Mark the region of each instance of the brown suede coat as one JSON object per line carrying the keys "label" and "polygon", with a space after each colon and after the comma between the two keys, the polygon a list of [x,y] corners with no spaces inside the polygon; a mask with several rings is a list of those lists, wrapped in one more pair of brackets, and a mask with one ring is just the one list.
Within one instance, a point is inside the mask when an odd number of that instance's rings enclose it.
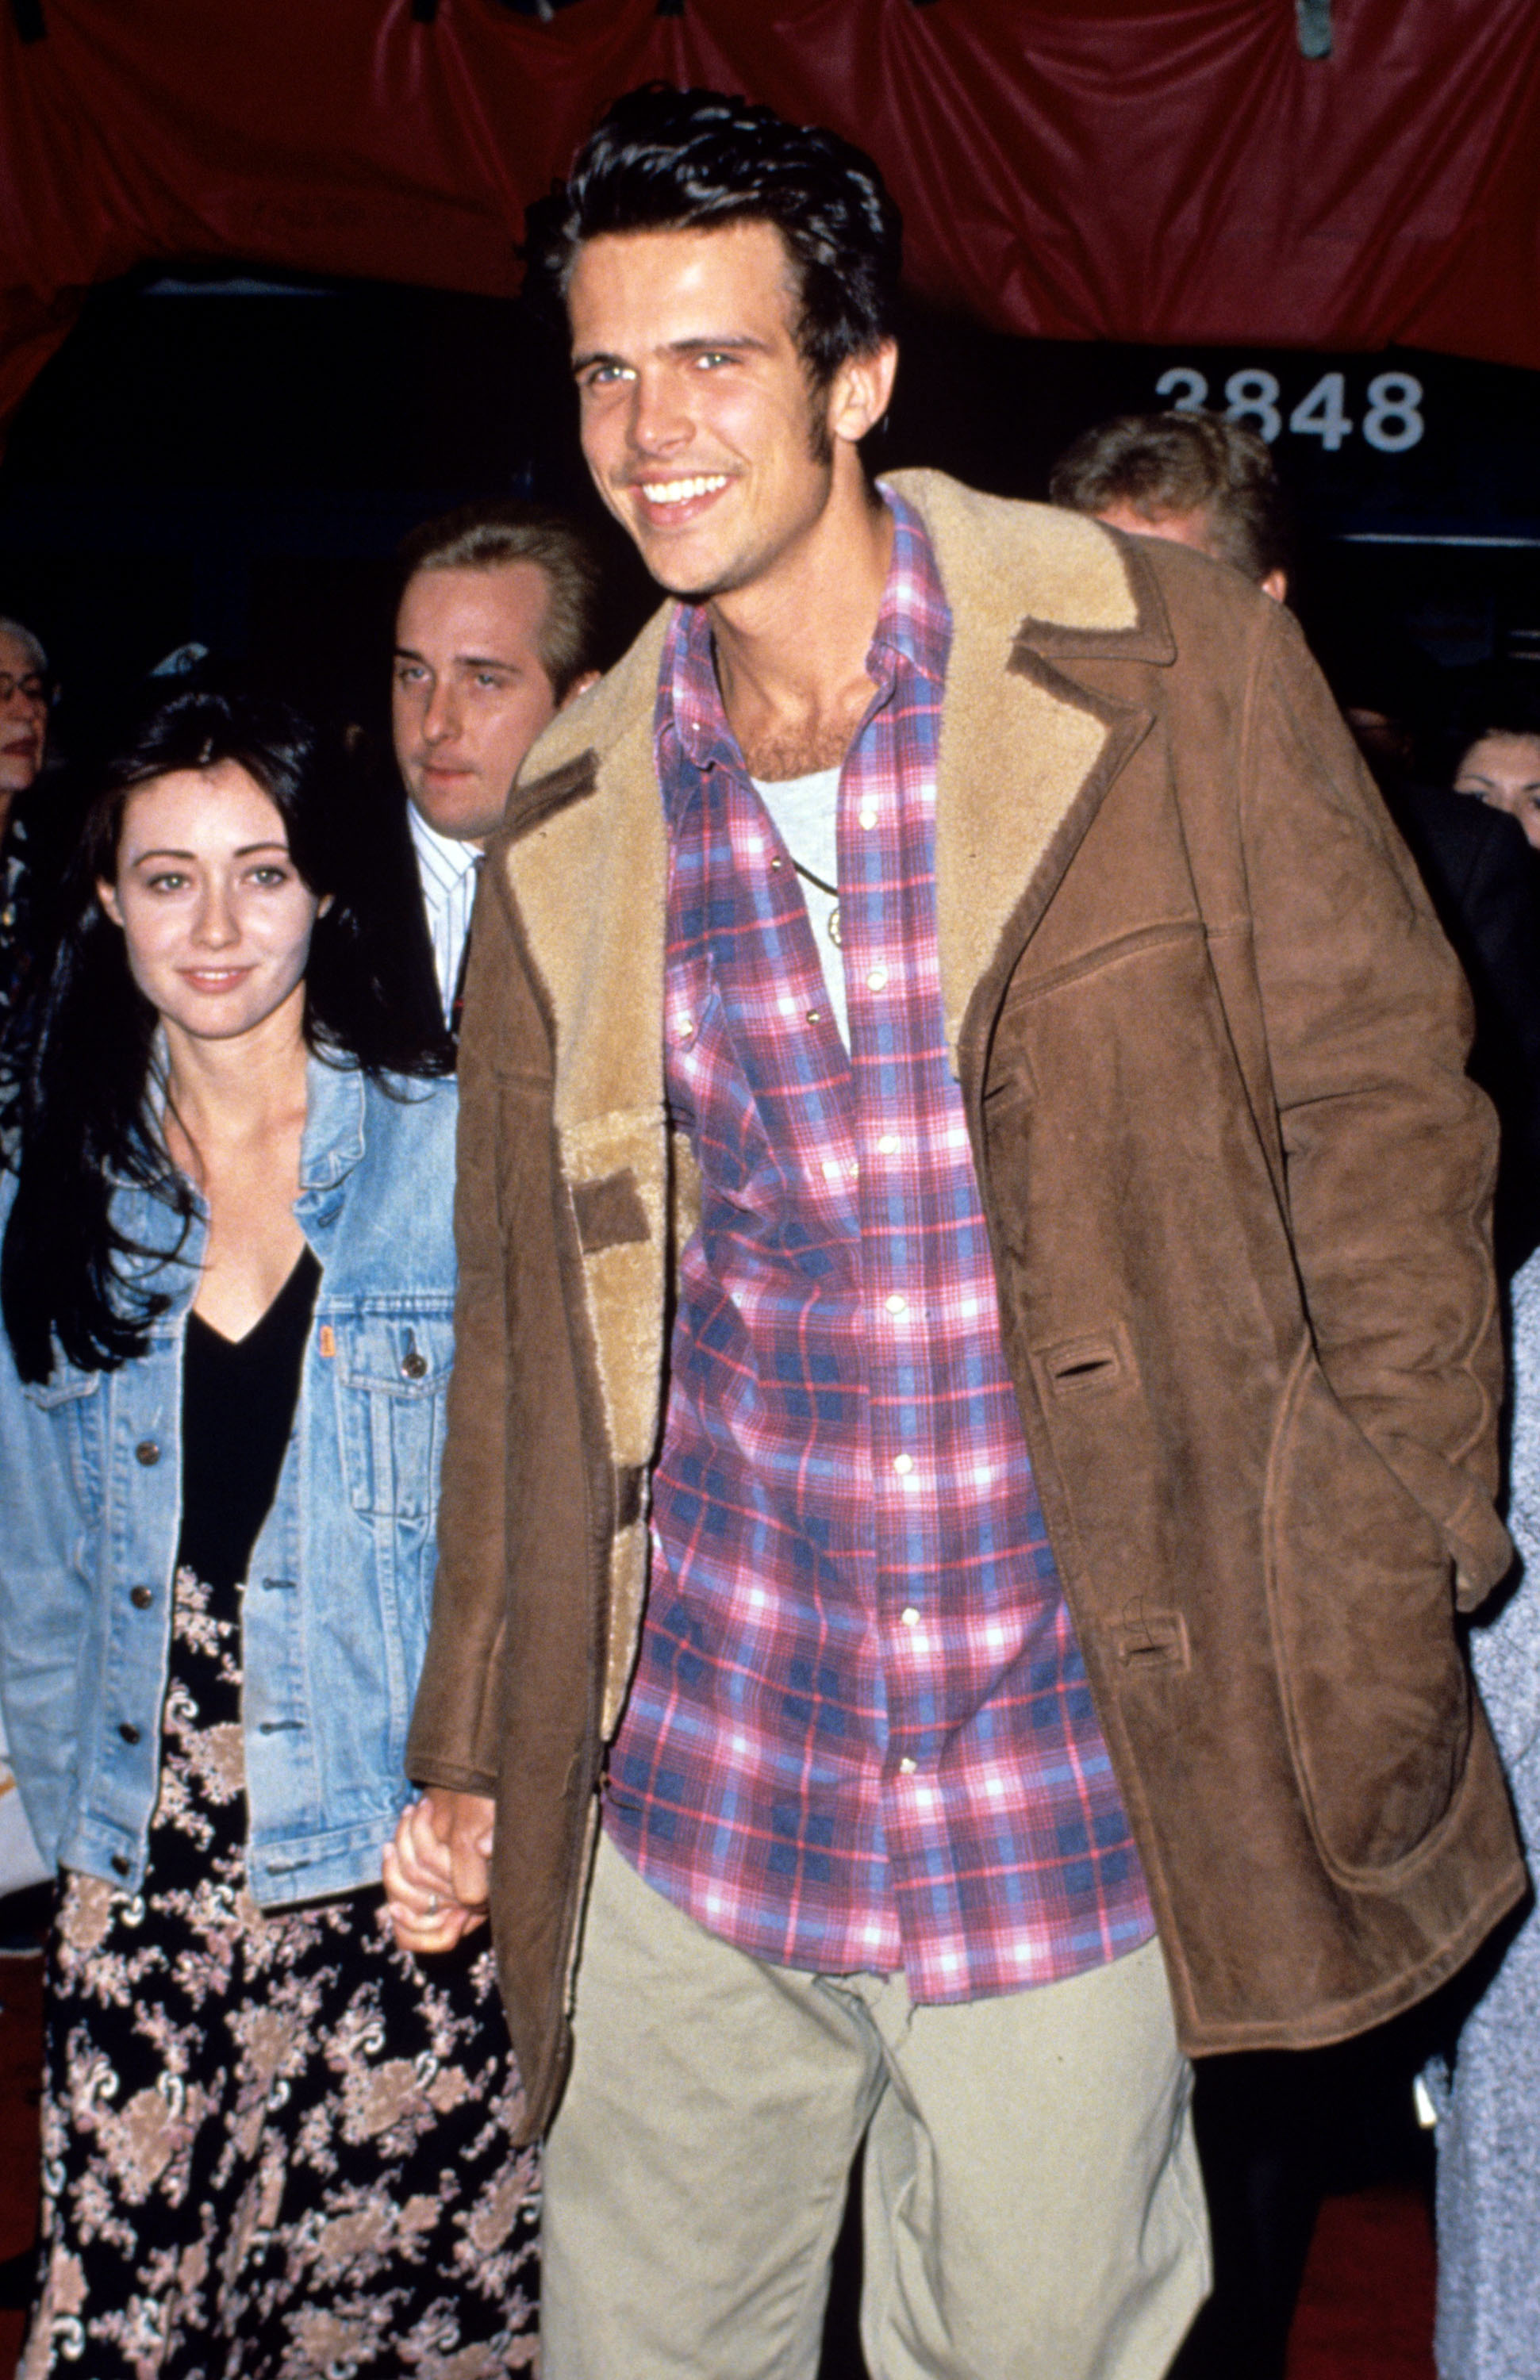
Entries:
{"label": "brown suede coat", "polygon": [[[1500,1354],[1486,1234],[1496,1126],[1462,1070],[1470,1021],[1459,972],[1289,613],[1196,555],[916,473],[896,481],[928,524],[955,623],[940,747],[936,851],[941,984],[996,1258],[1004,1338],[1045,1515],[1152,1896],[1183,2040],[1191,2051],[1326,2043],[1424,1996],[1461,1964],[1524,1887],[1503,1779],[1456,1640],[1453,1617],[1501,1577],[1510,1553],[1492,1504]],[[569,1990],[603,1752],[622,1708],[646,1597],[648,1475],[661,1433],[672,1267],[690,1225],[692,1161],[665,1128],[661,1038],[667,853],[651,746],[661,617],[605,682],[552,724],[527,762],[481,888],[461,1053],[460,1295],[433,1630],[407,1757],[415,1779],[497,1794],[493,1932],[533,2129],[550,2118],[565,2065]]]}

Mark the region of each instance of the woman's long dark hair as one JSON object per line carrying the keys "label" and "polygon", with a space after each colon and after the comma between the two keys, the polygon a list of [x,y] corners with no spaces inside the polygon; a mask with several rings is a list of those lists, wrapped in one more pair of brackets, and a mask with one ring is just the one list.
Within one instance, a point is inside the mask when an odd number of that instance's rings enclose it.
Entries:
{"label": "woman's long dark hair", "polygon": [[102,911],[96,885],[115,878],[125,807],[135,789],[169,773],[236,763],[260,785],[283,817],[294,866],[312,893],[333,897],[314,927],[305,980],[304,1036],[310,1050],[339,1063],[355,1062],[372,1077],[443,1075],[454,1063],[449,1044],[397,990],[400,919],[381,914],[371,826],[340,743],[332,747],[315,724],[283,701],[206,678],[163,695],[139,715],[100,770],[61,891],[55,954],[25,1011],[7,1027],[6,1159],[18,1181],[0,1257],[0,1306],[20,1378],[39,1383],[51,1377],[56,1349],[81,1369],[111,1369],[145,1351],[149,1325],[170,1301],[134,1280],[139,1248],[112,1221],[115,1186],[134,1184],[161,1196],[187,1228],[193,1212],[193,1192],[168,1159],[149,1097],[157,1014],[129,974],[123,932]]}

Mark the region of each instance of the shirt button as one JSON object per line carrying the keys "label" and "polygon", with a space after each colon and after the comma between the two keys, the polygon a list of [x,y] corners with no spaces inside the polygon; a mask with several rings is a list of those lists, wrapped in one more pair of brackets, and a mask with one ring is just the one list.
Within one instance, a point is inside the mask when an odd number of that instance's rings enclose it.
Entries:
{"label": "shirt button", "polygon": [[146,1439],[139,1443],[135,1449],[136,1461],[143,1467],[152,1467],[158,1463],[161,1458],[161,1450],[157,1442]]}
{"label": "shirt button", "polygon": [[693,1035],[695,1028],[693,1019],[688,1016],[681,1016],[675,1020],[675,1030],[677,1038],[681,1040],[686,1040]]}
{"label": "shirt button", "polygon": [[115,1874],[121,1877],[127,1878],[131,1872],[131,1862],[126,1855],[120,1853],[111,1855],[109,1864]]}
{"label": "shirt button", "polygon": [[902,1625],[912,1629],[918,1625],[920,1615],[917,1609],[912,1606],[905,1609],[901,1615]]}
{"label": "shirt button", "polygon": [[874,806],[867,804],[860,808],[858,814],[859,823],[864,830],[872,830],[878,823],[878,812]]}
{"label": "shirt button", "polygon": [[403,1357],[400,1368],[403,1376],[409,1379],[416,1380],[421,1379],[429,1370],[428,1361],[419,1351],[413,1349]]}
{"label": "shirt button", "polygon": [[153,1600],[153,1596],[151,1588],[143,1585],[138,1585],[131,1589],[129,1598],[133,1607],[141,1611],[150,1609]]}
{"label": "shirt button", "polygon": [[866,978],[867,989],[875,992],[884,989],[888,981],[888,974],[885,968],[879,966],[871,970]]}
{"label": "shirt button", "polygon": [[815,1025],[821,1020],[822,1012],[815,1008],[806,1012],[806,1020],[809,1025]]}
{"label": "shirt button", "polygon": [[901,1294],[895,1293],[891,1294],[884,1300],[888,1313],[896,1316],[907,1311],[907,1300]]}
{"label": "shirt button", "polygon": [[877,1139],[876,1147],[879,1153],[887,1154],[897,1153],[899,1147],[898,1135],[891,1134],[884,1134]]}
{"label": "shirt button", "polygon": [[784,863],[779,856],[771,856],[770,864],[771,869],[775,871],[782,870]]}
{"label": "shirt button", "polygon": [[123,1742],[129,1745],[136,1745],[141,1741],[140,1730],[132,1722],[121,1722],[118,1730]]}
{"label": "shirt button", "polygon": [[906,1453],[902,1453],[893,1459],[892,1468],[895,1473],[903,1475],[909,1475],[914,1469],[913,1458]]}
{"label": "shirt button", "polygon": [[899,1766],[900,1773],[905,1775],[912,1775],[916,1773],[917,1763],[912,1758],[905,1756],[900,1759]]}

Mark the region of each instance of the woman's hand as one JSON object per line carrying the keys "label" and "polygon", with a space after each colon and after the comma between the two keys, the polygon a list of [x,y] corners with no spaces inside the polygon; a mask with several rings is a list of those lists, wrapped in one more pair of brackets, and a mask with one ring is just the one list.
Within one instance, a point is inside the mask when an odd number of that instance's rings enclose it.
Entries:
{"label": "woman's hand", "polygon": [[385,1847],[382,1870],[397,1943],[414,1955],[445,1950],[485,1921],[494,1804],[486,1797],[432,1787],[403,1813],[393,1842]]}

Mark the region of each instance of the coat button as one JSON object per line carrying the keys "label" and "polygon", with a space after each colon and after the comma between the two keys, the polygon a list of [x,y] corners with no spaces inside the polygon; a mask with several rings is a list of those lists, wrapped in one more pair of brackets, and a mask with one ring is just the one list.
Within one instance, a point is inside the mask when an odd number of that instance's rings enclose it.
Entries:
{"label": "coat button", "polygon": [[158,1463],[161,1458],[161,1448],[155,1441],[145,1439],[135,1447],[135,1458],[141,1466],[152,1467]]}
{"label": "coat button", "polygon": [[139,1729],[131,1722],[121,1722],[118,1731],[122,1740],[128,1745],[137,1745],[141,1740]]}
{"label": "coat button", "polygon": [[112,1854],[109,1863],[115,1874],[121,1877],[127,1877],[131,1872],[131,1861],[124,1854]]}
{"label": "coat button", "polygon": [[130,1589],[129,1599],[134,1608],[141,1611],[150,1609],[153,1601],[152,1590],[146,1585],[139,1585]]}
{"label": "coat button", "polygon": [[413,1349],[406,1354],[402,1361],[401,1371],[406,1378],[414,1380],[422,1379],[429,1368],[428,1360],[419,1351]]}

